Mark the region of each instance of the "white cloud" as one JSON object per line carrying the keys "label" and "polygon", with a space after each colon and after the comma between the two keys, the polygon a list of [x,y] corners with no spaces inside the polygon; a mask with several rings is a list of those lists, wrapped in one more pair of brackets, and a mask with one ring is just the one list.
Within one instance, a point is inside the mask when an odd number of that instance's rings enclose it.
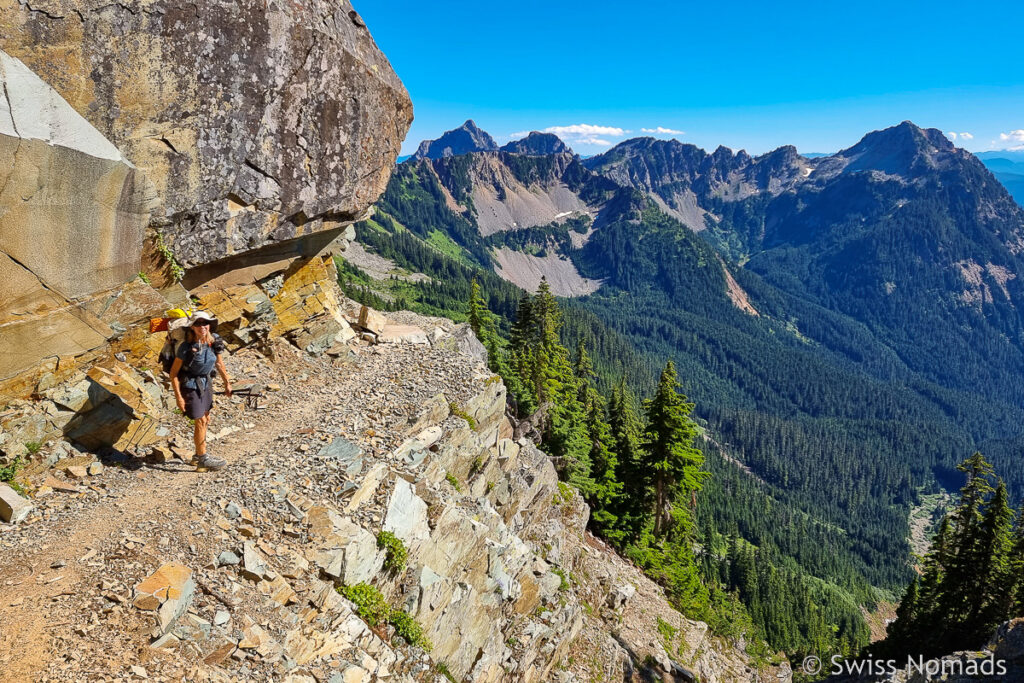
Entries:
{"label": "white cloud", "polygon": [[971,140],[975,137],[971,133],[967,132],[963,132],[959,133],[951,131],[946,133],[947,137],[954,141],[958,139],[958,137],[963,140]]}
{"label": "white cloud", "polygon": [[686,133],[681,130],[677,130],[660,126],[653,128],[641,128],[641,131],[645,133],[649,133],[665,135],[683,135]]}
{"label": "white cloud", "polygon": [[1024,150],[1024,129],[1019,129],[1000,134],[1000,140],[1005,143],[1010,143],[1009,150]]}
{"label": "white cloud", "polygon": [[968,132],[963,132],[959,134],[962,139],[971,140],[974,138],[973,134],[972,134]]}
{"label": "white cloud", "polygon": [[[555,134],[569,145],[590,145],[606,147],[616,144],[607,138],[622,138],[631,131],[619,127],[588,124],[574,124],[563,126],[551,126],[543,129],[539,132]],[[529,131],[514,132],[507,137],[513,140],[528,136]]]}
{"label": "white cloud", "polygon": [[627,131],[618,127],[587,124],[574,124],[567,126],[554,126],[543,129],[543,132],[552,133],[561,136],[591,137],[601,135],[615,137],[622,137]]}

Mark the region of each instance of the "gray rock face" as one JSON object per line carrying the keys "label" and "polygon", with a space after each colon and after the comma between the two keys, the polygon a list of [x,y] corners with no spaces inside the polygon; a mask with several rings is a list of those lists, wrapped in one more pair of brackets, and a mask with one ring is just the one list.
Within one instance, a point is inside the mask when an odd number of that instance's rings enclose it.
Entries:
{"label": "gray rock face", "polygon": [[422,159],[436,159],[460,155],[472,152],[497,150],[498,146],[490,135],[481,129],[472,120],[468,120],[458,128],[445,132],[439,139],[422,141],[417,151],[412,158],[417,160]]}
{"label": "gray rock face", "polygon": [[518,154],[535,155],[544,155],[566,153],[573,152],[557,135],[550,133],[544,133],[533,131],[524,138],[509,143],[501,147],[501,151]]}
{"label": "gray rock face", "polygon": [[154,183],[162,203],[152,219],[184,267],[191,267],[316,231],[340,227],[364,213],[383,190],[413,113],[406,91],[348,0],[266,4],[258,0],[187,2],[183,0],[133,0],[113,4],[100,0],[42,0],[31,4],[5,3],[0,11],[0,34],[5,35],[4,50],[19,58],[61,94]]}

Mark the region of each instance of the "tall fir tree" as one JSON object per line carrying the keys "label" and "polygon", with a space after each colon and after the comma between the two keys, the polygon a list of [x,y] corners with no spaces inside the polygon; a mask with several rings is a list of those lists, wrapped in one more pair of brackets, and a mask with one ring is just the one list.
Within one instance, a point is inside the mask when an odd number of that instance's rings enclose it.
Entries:
{"label": "tall fir tree", "polygon": [[644,469],[645,457],[642,444],[643,428],[637,412],[636,401],[622,377],[612,393],[609,405],[609,424],[618,462],[618,479],[622,486],[622,495],[615,510],[619,527],[630,540],[636,540],[648,516],[647,511],[653,503],[649,494],[649,473]]}
{"label": "tall fir tree", "polygon": [[972,609],[965,629],[969,634],[984,637],[992,632],[1010,613],[1014,596],[1010,578],[1012,573],[1013,531],[1014,512],[1010,506],[1005,484],[1001,479],[991,499],[987,504],[981,524],[978,551],[979,563],[975,572],[976,581],[971,604]]}
{"label": "tall fir tree", "polygon": [[586,428],[591,444],[589,455],[593,483],[589,501],[592,506],[591,520],[597,530],[615,545],[624,538],[616,513],[622,493],[622,484],[617,479],[618,461],[614,448],[614,440],[606,416],[605,400],[592,384],[595,376],[584,342],[580,340],[577,346],[575,372],[579,385],[578,398],[586,414]]}
{"label": "tall fir tree", "polygon": [[943,640],[941,647],[951,643],[952,639],[962,637],[975,610],[973,597],[977,579],[977,572],[986,562],[982,545],[983,523],[982,509],[988,496],[994,490],[989,480],[993,469],[980,452],[976,452],[958,466],[958,470],[966,474],[968,480],[960,492],[960,503],[951,516],[951,544],[946,571],[940,586],[936,607],[943,616],[947,626],[939,631]]}
{"label": "tall fir tree", "polygon": [[[686,505],[701,487],[705,476],[701,469],[704,460],[703,455],[694,443],[698,433],[697,425],[689,417],[693,407],[679,391],[680,387],[673,362],[669,360],[661,375],[655,396],[645,402],[647,429],[645,434],[646,466],[652,471],[654,506],[654,536],[665,537],[674,525],[679,525],[684,532],[688,530],[691,516]],[[680,496],[684,499],[682,507],[675,504]]]}
{"label": "tall fir tree", "polygon": [[1014,546],[1011,562],[1011,576],[1009,580],[1011,584],[1011,593],[1015,596],[1011,610],[1011,616],[1024,616],[1024,503],[1023,501],[1018,512]]}

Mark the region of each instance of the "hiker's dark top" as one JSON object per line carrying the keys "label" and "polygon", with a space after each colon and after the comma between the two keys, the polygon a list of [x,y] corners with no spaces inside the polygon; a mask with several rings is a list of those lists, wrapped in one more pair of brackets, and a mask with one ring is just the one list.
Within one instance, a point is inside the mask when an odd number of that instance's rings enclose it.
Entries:
{"label": "hiker's dark top", "polygon": [[186,388],[205,391],[209,385],[211,375],[216,367],[217,353],[214,348],[218,343],[219,339],[214,335],[215,340],[213,346],[194,341],[187,341],[180,344],[177,351],[177,357],[182,360],[182,366],[179,372],[182,386]]}

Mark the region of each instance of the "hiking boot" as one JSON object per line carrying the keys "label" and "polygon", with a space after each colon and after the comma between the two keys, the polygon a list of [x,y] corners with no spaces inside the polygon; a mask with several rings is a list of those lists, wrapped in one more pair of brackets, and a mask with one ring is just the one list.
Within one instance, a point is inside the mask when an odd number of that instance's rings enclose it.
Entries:
{"label": "hiking boot", "polygon": [[222,469],[226,466],[226,462],[224,459],[207,454],[199,456],[196,462],[198,468],[201,469],[214,471]]}

